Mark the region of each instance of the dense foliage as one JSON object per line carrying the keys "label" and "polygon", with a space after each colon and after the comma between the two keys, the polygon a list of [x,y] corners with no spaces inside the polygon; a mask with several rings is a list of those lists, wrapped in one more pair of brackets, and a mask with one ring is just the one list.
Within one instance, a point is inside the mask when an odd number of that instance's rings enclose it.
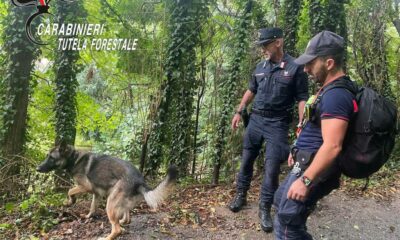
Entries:
{"label": "dense foliage", "polygon": [[[394,0],[359,0],[337,1],[329,0],[277,1],[233,0],[229,1],[209,0],[158,1],[140,0],[95,0],[91,1],[52,1],[52,12],[59,21],[75,23],[81,22],[105,24],[106,28],[102,38],[138,38],[138,48],[133,51],[58,51],[55,44],[40,47],[27,41],[24,30],[24,24],[32,9],[14,7],[7,1],[0,1],[0,32],[3,37],[0,41],[1,140],[3,152],[0,161],[0,201],[9,197],[5,187],[11,183],[23,185],[30,195],[34,190],[29,187],[28,178],[37,176],[34,169],[57,140],[64,139],[78,147],[117,156],[130,161],[146,174],[153,177],[164,171],[166,166],[173,163],[178,165],[183,180],[192,177],[199,181],[216,183],[234,178],[240,157],[242,128],[236,133],[231,132],[230,123],[234,110],[247,86],[247,82],[255,64],[261,57],[253,43],[257,37],[256,29],[265,26],[281,26],[285,31],[287,51],[294,55],[303,51],[312,35],[324,29],[335,31],[346,37],[348,54],[347,69],[352,78],[363,84],[372,86],[399,104],[400,69],[399,2]],[[399,166],[398,154],[393,154],[393,160],[388,166],[394,170]],[[13,161],[9,154],[22,156],[17,160]],[[395,151],[400,152],[399,141]]]}
{"label": "dense foliage", "polygon": [[221,166],[224,162],[223,155],[227,141],[227,137],[230,126],[230,120],[235,110],[236,95],[242,91],[238,91],[241,78],[241,70],[242,63],[245,59],[248,48],[248,38],[251,21],[251,14],[253,6],[253,1],[249,0],[245,6],[242,15],[236,20],[234,30],[233,28],[235,34],[233,51],[228,67],[227,78],[222,81],[220,95],[222,99],[222,105],[221,112],[218,116],[219,118],[215,136],[216,141],[215,148],[215,155],[214,157],[212,183],[217,184],[219,180]]}

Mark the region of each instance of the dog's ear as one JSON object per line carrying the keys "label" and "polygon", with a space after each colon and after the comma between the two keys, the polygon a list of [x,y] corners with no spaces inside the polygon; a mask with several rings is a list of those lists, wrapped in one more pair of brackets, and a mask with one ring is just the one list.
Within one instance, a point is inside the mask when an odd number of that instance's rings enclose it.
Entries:
{"label": "dog's ear", "polygon": [[66,152],[67,150],[68,152],[68,145],[66,141],[65,140],[61,140],[58,144],[58,147],[59,151],[61,154]]}

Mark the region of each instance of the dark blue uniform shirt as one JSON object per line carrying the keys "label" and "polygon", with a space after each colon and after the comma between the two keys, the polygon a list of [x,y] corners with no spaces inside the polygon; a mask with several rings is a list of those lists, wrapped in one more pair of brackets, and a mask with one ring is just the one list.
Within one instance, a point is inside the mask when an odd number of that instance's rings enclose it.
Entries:
{"label": "dark blue uniform shirt", "polygon": [[249,90],[255,94],[255,98],[253,104],[254,109],[266,111],[291,111],[295,101],[308,100],[308,87],[307,76],[303,70],[303,66],[300,66],[294,63],[294,58],[287,54],[285,54],[281,63],[277,63],[275,64],[268,60],[261,61],[257,66],[253,74],[249,84]]}
{"label": "dark blue uniform shirt", "polygon": [[[347,90],[343,88],[335,88],[328,91],[323,95],[320,103],[318,106],[321,120],[331,118],[342,119],[346,121],[349,121],[354,111],[354,102],[353,104],[354,97],[352,93]],[[295,145],[300,149],[313,151],[317,151],[323,143],[321,128],[317,122],[311,122],[309,121],[301,132],[299,137]],[[323,88],[320,93],[321,95],[323,92]]]}

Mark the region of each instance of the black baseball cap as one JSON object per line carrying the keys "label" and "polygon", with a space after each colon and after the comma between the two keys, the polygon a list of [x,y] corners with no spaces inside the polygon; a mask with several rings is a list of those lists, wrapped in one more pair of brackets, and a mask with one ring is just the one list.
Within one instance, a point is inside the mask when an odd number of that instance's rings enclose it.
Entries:
{"label": "black baseball cap", "polygon": [[259,40],[257,41],[256,42],[257,45],[263,45],[271,42],[275,40],[276,39],[281,38],[283,37],[283,33],[282,29],[275,27],[271,28],[264,28],[260,29],[258,33],[259,35]]}
{"label": "black baseball cap", "polygon": [[311,61],[320,56],[324,56],[333,55],[339,53],[344,52],[344,39],[340,36],[335,33],[328,31],[322,31],[314,36],[309,42],[306,48],[305,53],[299,56],[295,61],[296,64],[303,65]]}

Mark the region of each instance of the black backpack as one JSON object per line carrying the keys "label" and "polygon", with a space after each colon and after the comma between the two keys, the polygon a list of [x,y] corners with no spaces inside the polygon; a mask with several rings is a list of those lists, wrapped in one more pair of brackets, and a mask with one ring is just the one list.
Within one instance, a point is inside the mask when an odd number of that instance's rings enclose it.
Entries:
{"label": "black backpack", "polygon": [[333,82],[325,88],[322,94],[317,98],[321,99],[323,94],[334,88],[344,88],[352,93],[355,97],[358,107],[358,112],[355,112],[350,120],[347,132],[343,143],[342,150],[337,158],[337,162],[342,172],[347,176],[353,178],[366,178],[380,169],[389,158],[394,146],[395,140],[395,136],[397,132],[397,109],[396,105],[370,88],[366,87],[359,88],[347,77],[343,77]]}

